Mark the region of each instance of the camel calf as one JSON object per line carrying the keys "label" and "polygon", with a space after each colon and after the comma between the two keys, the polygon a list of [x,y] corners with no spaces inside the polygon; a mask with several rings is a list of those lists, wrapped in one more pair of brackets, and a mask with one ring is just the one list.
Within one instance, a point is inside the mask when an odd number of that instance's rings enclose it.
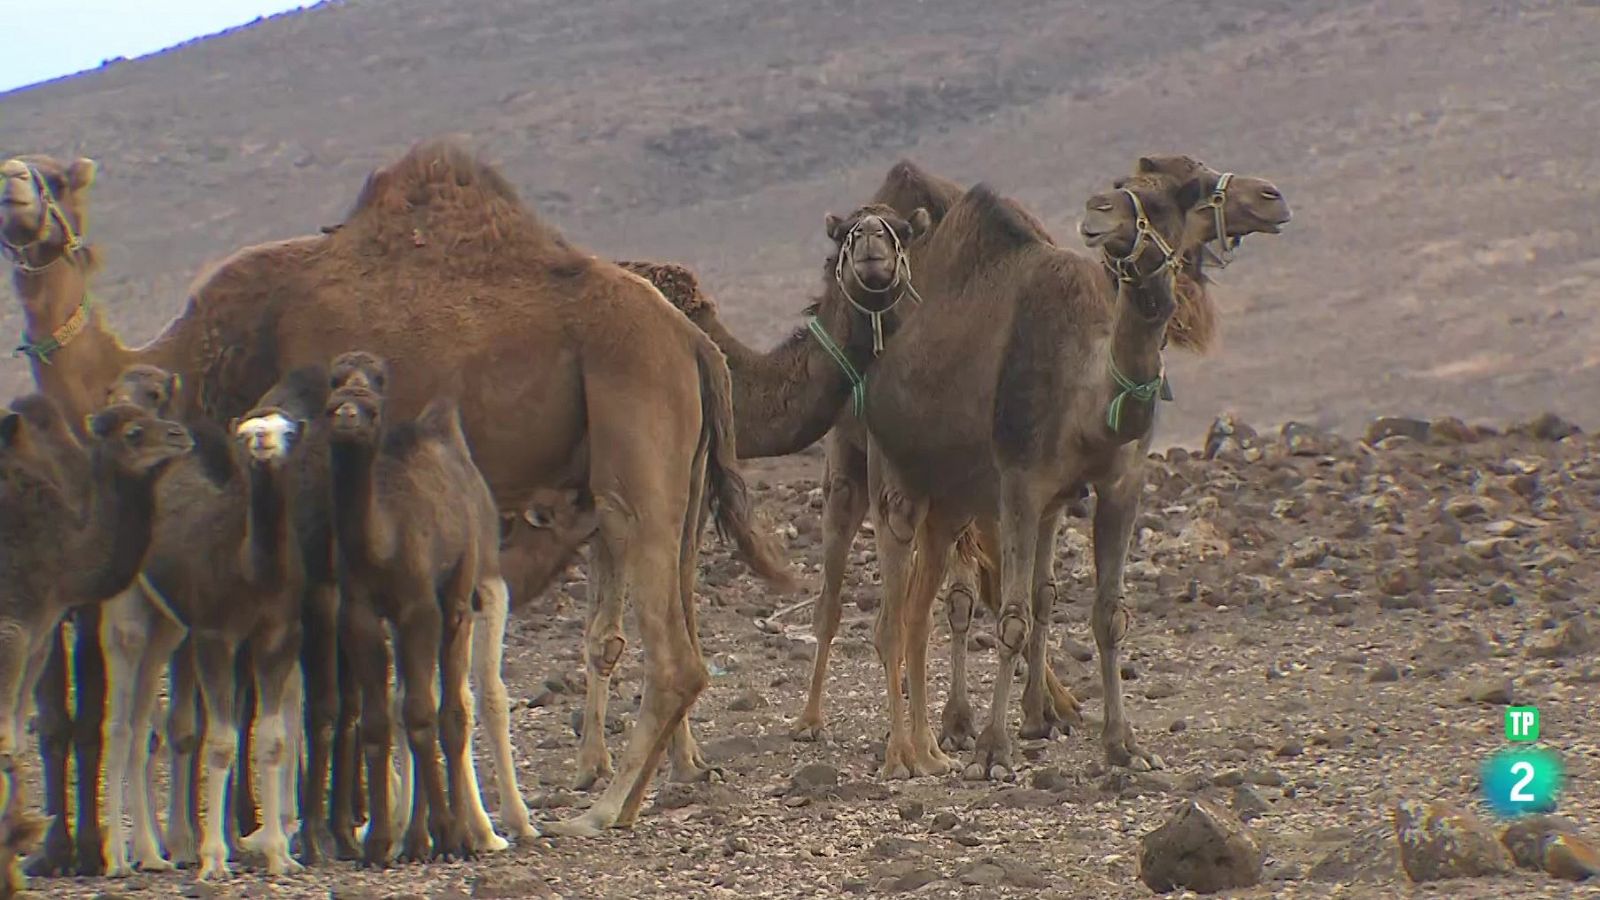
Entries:
{"label": "camel calf", "polygon": [[[332,362],[334,390],[327,403],[335,542],[341,589],[340,632],[360,688],[361,737],[366,763],[369,821],[362,854],[367,864],[386,864],[391,844],[389,666],[385,622],[396,628],[403,721],[419,784],[401,847],[401,858],[418,861],[441,855],[467,856],[481,836],[469,834],[469,820],[476,818],[467,796],[476,786],[467,751],[467,669],[473,635],[472,598],[479,591],[486,609],[504,610],[510,603],[498,562],[498,519],[489,487],[471,460],[454,400],[434,399],[413,421],[388,422],[383,412],[389,374],[385,362],[371,354],[351,351]],[[448,799],[438,753],[442,747],[449,781]],[[500,778],[515,778],[507,759]],[[441,682],[438,702],[432,688],[437,673]]]}

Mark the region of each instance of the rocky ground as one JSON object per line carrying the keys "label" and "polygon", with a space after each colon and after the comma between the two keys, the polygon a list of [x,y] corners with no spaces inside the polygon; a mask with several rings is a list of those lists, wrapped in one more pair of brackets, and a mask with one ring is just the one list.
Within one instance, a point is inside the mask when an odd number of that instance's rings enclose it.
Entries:
{"label": "rocky ground", "polygon": [[[1449,421],[1384,420],[1357,443],[1302,427],[1263,436],[1225,417],[1205,451],[1172,450],[1154,461],[1128,589],[1137,611],[1128,646],[1127,687],[1135,727],[1169,767],[1153,774],[1107,771],[1094,738],[1100,697],[1087,623],[1091,579],[1084,520],[1068,520],[1056,566],[1063,597],[1051,636],[1060,671],[1086,703],[1089,732],[1027,744],[1018,784],[966,783],[956,776],[887,783],[876,778],[882,736],[881,677],[870,641],[870,615],[848,605],[829,691],[831,742],[793,743],[786,724],[802,702],[812,649],[803,610],[764,630],[755,624],[793,599],[767,596],[719,546],[708,547],[701,586],[704,642],[715,679],[692,716],[709,757],[726,771],[724,784],[660,785],[637,829],[588,840],[547,838],[477,862],[361,872],[346,864],[275,881],[247,871],[219,887],[197,888],[190,874],[136,876],[125,881],[35,881],[48,897],[794,897],[910,892],[918,896],[1107,898],[1151,896],[1139,878],[1141,839],[1194,797],[1238,813],[1266,855],[1262,883],[1232,897],[1600,897],[1600,885],[1577,886],[1531,870],[1413,885],[1395,860],[1394,807],[1401,802],[1454,804],[1493,826],[1477,795],[1479,764],[1505,745],[1502,708],[1509,702],[1540,707],[1544,745],[1562,756],[1568,776],[1558,810],[1591,838],[1600,837],[1599,624],[1593,611],[1600,572],[1600,441],[1549,417],[1500,435]],[[576,749],[571,723],[581,703],[581,575],[576,568],[560,590],[526,607],[509,634],[507,660],[523,788],[544,817],[567,816],[589,798],[567,789]],[[806,457],[750,467],[766,511],[779,520],[813,590],[820,562],[818,465]],[[870,538],[859,538],[847,591],[869,603],[875,592]],[[616,728],[626,726],[641,671],[634,653],[616,680]],[[986,688],[995,673],[987,621],[973,628],[975,675]],[[936,664],[936,703],[946,686],[942,662]],[[934,659],[948,649],[941,625]]]}

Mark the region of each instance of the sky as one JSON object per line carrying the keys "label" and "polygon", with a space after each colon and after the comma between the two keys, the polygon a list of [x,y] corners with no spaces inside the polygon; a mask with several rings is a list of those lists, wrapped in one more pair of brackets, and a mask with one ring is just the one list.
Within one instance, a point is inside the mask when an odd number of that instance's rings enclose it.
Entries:
{"label": "sky", "polygon": [[39,0],[0,0],[0,20],[6,21],[7,49],[0,57],[0,92],[97,67],[106,59],[121,56],[130,59],[158,51],[190,39],[250,22],[255,18],[313,4],[314,0],[91,0],[62,0],[40,4]]}

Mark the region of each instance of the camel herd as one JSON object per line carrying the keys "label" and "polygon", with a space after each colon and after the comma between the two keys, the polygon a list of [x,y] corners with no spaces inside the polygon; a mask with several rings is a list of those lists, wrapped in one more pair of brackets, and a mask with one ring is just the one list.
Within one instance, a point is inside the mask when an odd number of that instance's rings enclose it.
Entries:
{"label": "camel herd", "polygon": [[[129,349],[107,327],[89,289],[96,256],[86,234],[94,162],[26,155],[0,163],[0,230],[27,325],[24,346],[38,391],[14,400],[0,421],[0,751],[0,858],[14,887],[28,851],[27,874],[113,874],[194,866],[202,879],[224,876],[244,849],[260,855],[273,875],[339,857],[371,863],[469,856],[508,847],[484,808],[471,746],[481,717],[496,778],[500,830],[514,840],[538,835],[516,783],[500,647],[513,601],[537,594],[587,544],[591,594],[583,649],[588,677],[576,783],[585,791],[607,782],[585,812],[541,827],[572,836],[632,825],[664,757],[674,780],[710,777],[686,715],[709,680],[698,637],[694,592],[701,535],[708,517],[773,591],[795,587],[775,540],[762,532],[738,459],[791,454],[826,439],[824,583],[812,616],[818,646],[808,696],[792,736],[815,741],[826,728],[822,700],[849,545],[871,509],[884,585],[873,636],[885,673],[885,779],[948,773],[966,751],[968,779],[1009,778],[1015,764],[1005,720],[1014,678],[997,678],[987,725],[976,728],[966,682],[966,637],[977,601],[994,612],[1002,673],[1026,659],[1022,735],[1045,736],[1080,721],[1077,701],[1048,665],[1052,554],[1060,518],[1093,490],[1094,634],[1105,690],[1104,754],[1115,766],[1161,766],[1137,741],[1123,709],[1118,650],[1129,628],[1122,578],[1158,402],[1172,397],[1162,358],[1167,345],[1205,351],[1216,327],[1204,267],[1227,264],[1243,235],[1278,232],[1290,210],[1274,185],[1177,156],[1149,156],[1087,200],[1079,231],[1095,257],[1066,249],[1017,201],[898,162],[868,204],[825,223],[832,250],[804,326],[770,352],[754,351],[728,332],[688,271],[672,264],[601,260],[574,246],[525,207],[501,174],[449,141],[426,141],[370,175],[346,220],[315,235],[242,249],[200,276],[183,310],[151,344]],[[644,695],[623,756],[614,765],[603,728],[610,679],[626,648],[621,617],[631,603],[645,647]],[[948,581],[952,685],[936,734],[928,703],[927,657],[934,599]],[[31,812],[12,765],[35,707],[47,820]],[[150,754],[161,732],[172,769],[163,829]],[[77,768],[75,822],[68,819],[69,764]]]}

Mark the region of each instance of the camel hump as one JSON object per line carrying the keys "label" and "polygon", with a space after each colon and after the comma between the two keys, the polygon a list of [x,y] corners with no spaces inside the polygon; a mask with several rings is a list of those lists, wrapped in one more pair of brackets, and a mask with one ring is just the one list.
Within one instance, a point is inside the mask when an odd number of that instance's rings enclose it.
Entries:
{"label": "camel hump", "polygon": [[647,261],[617,260],[616,264],[651,283],[672,305],[690,317],[704,310],[715,308],[713,302],[703,293],[693,272],[684,266],[672,263]]}
{"label": "camel hump", "polygon": [[934,222],[940,221],[963,194],[961,186],[954,181],[932,173],[907,157],[893,164],[872,200],[887,205],[903,216],[909,215],[917,208],[926,209]]}

